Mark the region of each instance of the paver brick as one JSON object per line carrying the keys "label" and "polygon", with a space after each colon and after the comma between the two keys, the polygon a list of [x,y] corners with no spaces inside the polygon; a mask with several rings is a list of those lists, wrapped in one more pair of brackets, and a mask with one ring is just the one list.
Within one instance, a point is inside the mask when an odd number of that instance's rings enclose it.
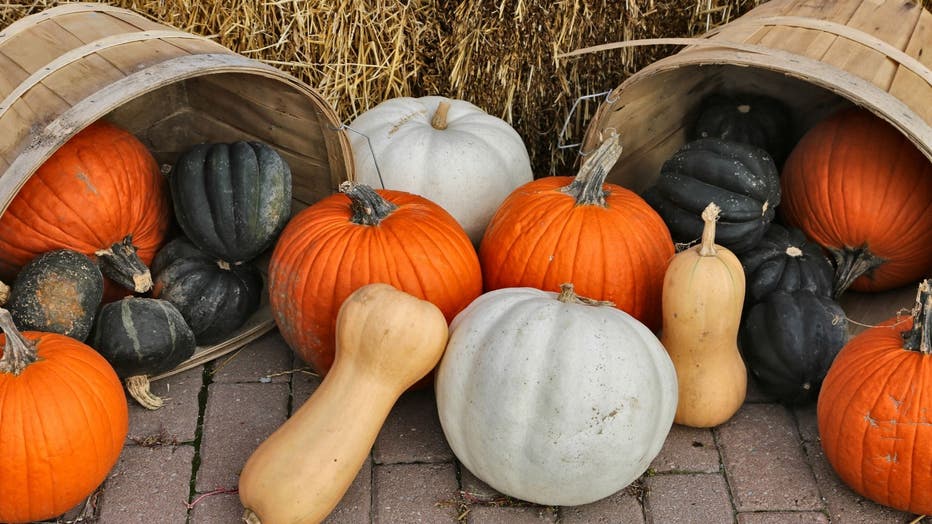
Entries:
{"label": "paver brick", "polygon": [[292,351],[285,343],[277,329],[272,331],[247,344],[238,350],[215,360],[211,371],[213,383],[248,382],[289,382],[293,362]]}
{"label": "paver brick", "polygon": [[460,463],[460,481],[463,494],[468,500],[473,500],[481,502],[489,502],[505,498],[506,496],[490,486],[476,476],[464,466]]}
{"label": "paver brick", "polygon": [[903,524],[912,520],[914,516],[875,503],[858,495],[840,480],[827,460],[819,444],[810,442],[805,444],[805,450],[807,454],[820,489],[831,522],[845,524]]}
{"label": "paver brick", "polygon": [[829,520],[825,513],[809,511],[802,512],[747,512],[739,513],[737,520],[738,524],[829,524]]}
{"label": "paver brick", "polygon": [[419,523],[430,523],[455,522],[459,507],[457,492],[457,481],[454,465],[450,463],[440,464],[407,464],[377,465],[373,467],[374,487],[373,508],[374,522],[378,524]]}
{"label": "paver brick", "polygon": [[156,410],[149,410],[138,404],[134,399],[127,397],[129,408],[129,429],[127,439],[134,442],[154,439],[161,442],[192,442],[195,438],[199,409],[199,395],[203,382],[203,367],[198,367],[151,383],[150,391],[164,400],[164,405]]}
{"label": "paver brick", "polygon": [[468,524],[529,524],[552,523],[556,522],[556,513],[553,508],[539,505],[515,506],[493,506],[473,505],[468,508],[467,519]]}
{"label": "paver brick", "polygon": [[819,442],[819,437],[817,415],[817,405],[813,403],[805,406],[797,407],[793,407],[793,412],[796,418],[799,432],[803,442]]}
{"label": "paver brick", "polygon": [[196,480],[196,492],[207,492],[219,488],[230,488],[237,486],[239,473],[250,455],[267,437],[285,421],[289,394],[289,384],[277,383],[222,383],[209,385],[200,452],[201,461]]}
{"label": "paver brick", "polygon": [[639,492],[643,490],[640,480],[634,484],[622,490],[615,494],[590,504],[560,508],[560,524],[641,524],[645,523],[643,508],[638,499]]}
{"label": "paver brick", "polygon": [[721,474],[694,473],[696,474],[664,474],[647,477],[645,481],[646,491],[645,505],[650,516],[649,521],[657,524],[664,523],[691,524],[730,523],[734,521],[734,514],[725,479]]}
{"label": "paver brick", "polygon": [[190,445],[145,447],[127,444],[107,480],[101,502],[98,524],[119,524],[153,522],[185,523],[188,513],[186,503],[189,497],[194,448]]}
{"label": "paver brick", "polygon": [[695,428],[674,424],[671,429],[658,456],[654,459],[650,467],[654,471],[659,473],[676,471],[681,472],[698,472],[715,473],[720,471],[721,467],[720,457],[711,429]]}
{"label": "paver brick", "polygon": [[815,480],[802,448],[796,422],[784,406],[773,404],[745,404],[732,419],[716,429],[724,466],[730,485],[736,508],[739,512],[748,511],[802,510],[822,510],[823,506]]}
{"label": "paver brick", "polygon": [[433,390],[427,389],[404,393],[393,408],[385,422],[374,445],[373,454],[375,462],[379,464],[412,463],[419,462],[424,463],[447,462],[453,460],[454,456],[445,438],[440,423]]}

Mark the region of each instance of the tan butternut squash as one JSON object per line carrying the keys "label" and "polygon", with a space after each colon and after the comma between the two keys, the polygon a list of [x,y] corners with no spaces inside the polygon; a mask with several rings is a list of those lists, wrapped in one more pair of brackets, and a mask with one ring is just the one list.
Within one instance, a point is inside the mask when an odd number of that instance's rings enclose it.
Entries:
{"label": "tan butternut squash", "polygon": [[246,463],[239,480],[239,497],[245,509],[244,520],[248,523],[277,524],[308,524],[323,521],[338,503],[360,470],[391,408],[402,393],[436,366],[442,356],[448,336],[448,328],[444,316],[436,306],[382,283],[361,287],[346,299],[339,310],[336,327],[336,352],[333,366],[318,388],[300,409],[258,447]]}
{"label": "tan butternut squash", "polygon": [[674,422],[691,427],[712,427],[727,421],[741,407],[746,395],[747,371],[737,345],[737,341],[745,290],[745,277],[741,263],[731,251],[715,243],[715,226],[720,208],[711,202],[702,214],[704,225],[701,244],[675,254],[665,274],[662,299],[663,321],[661,341],[671,358],[677,373],[679,398]]}

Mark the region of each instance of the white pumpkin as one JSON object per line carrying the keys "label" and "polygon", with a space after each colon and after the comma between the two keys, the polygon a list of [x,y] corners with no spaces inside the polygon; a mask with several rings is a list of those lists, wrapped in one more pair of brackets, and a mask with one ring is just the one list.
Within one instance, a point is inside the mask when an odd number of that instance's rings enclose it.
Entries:
{"label": "white pumpkin", "polygon": [[377,188],[394,189],[417,194],[433,201],[448,211],[463,227],[475,245],[479,243],[489,220],[507,195],[517,187],[533,179],[528,153],[522,138],[507,122],[491,115],[469,102],[437,96],[417,97],[400,97],[387,100],[361,114],[350,123],[349,137],[355,163],[355,182]]}
{"label": "white pumpkin", "polygon": [[472,474],[505,495],[544,505],[578,505],[593,502],[619,491],[639,477],[659,453],[673,422],[678,398],[676,372],[668,354],[653,333],[633,317],[616,308],[577,297],[567,285],[561,294],[530,288],[505,288],[489,292],[476,299],[453,320],[449,342],[435,379],[436,398],[442,429],[455,455]]}

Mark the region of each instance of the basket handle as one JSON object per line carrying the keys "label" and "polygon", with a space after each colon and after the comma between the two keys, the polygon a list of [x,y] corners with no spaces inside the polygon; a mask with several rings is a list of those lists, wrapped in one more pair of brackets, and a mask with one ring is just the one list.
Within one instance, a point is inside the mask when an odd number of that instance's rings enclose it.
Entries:
{"label": "basket handle", "polygon": [[[803,17],[779,16],[744,22],[735,21],[731,23],[731,27],[754,24],[765,25],[790,25],[801,28],[821,30],[847,39],[878,51],[915,74],[932,86],[932,70],[911,56],[883,41],[865,32],[829,21],[808,19]],[[675,37],[673,38],[653,38],[616,42],[587,47],[556,55],[556,58],[566,58],[591,53],[623,48],[658,45],[675,45],[730,48],[735,50],[758,54],[788,53],[784,51],[754,44],[747,44],[701,37]],[[720,33],[722,27],[705,34],[709,36]]]}

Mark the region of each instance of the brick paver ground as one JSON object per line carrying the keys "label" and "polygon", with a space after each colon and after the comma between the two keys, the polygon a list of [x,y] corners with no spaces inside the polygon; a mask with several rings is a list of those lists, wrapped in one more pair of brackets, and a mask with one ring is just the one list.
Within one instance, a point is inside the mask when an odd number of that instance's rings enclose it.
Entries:
{"label": "brick paver ground", "polygon": [[[673,426],[662,450],[643,477],[615,495],[582,507],[544,507],[507,498],[460,466],[442,435],[431,390],[406,393],[396,405],[382,429],[366,464],[327,523],[332,524],[461,523],[480,524],[562,523],[651,524],[667,523],[734,524],[899,524],[918,522],[918,516],[895,511],[860,498],[838,480],[826,461],[819,445],[814,406],[790,408],[770,402],[751,386],[746,404],[730,421],[712,430]],[[154,412],[131,406],[130,430],[121,459],[101,488],[84,503],[56,522],[112,524],[236,524],[243,510],[235,492],[239,471],[250,452],[312,394],[319,382],[289,350],[277,332],[271,332],[233,354],[196,369],[153,383],[153,391],[167,398],[166,407]]]}

